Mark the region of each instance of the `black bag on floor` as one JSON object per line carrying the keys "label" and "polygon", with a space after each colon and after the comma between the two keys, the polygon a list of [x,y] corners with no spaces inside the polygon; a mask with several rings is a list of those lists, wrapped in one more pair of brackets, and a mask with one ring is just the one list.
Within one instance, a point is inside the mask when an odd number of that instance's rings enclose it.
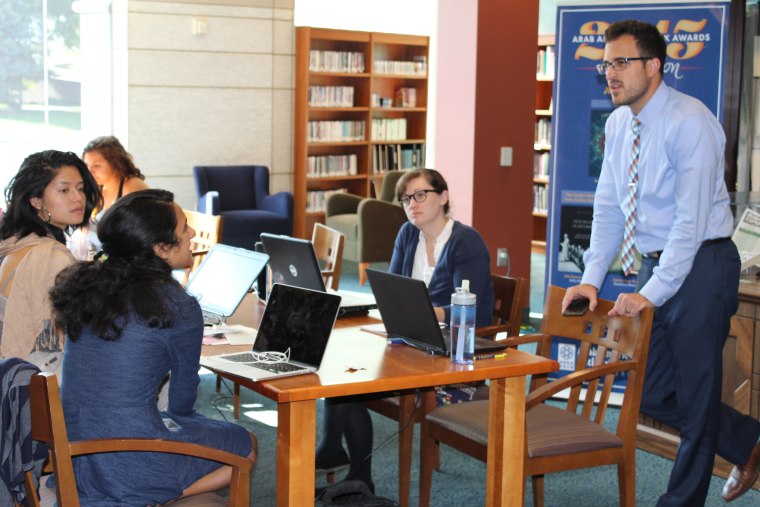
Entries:
{"label": "black bag on floor", "polygon": [[398,503],[390,499],[374,495],[363,481],[355,480],[349,480],[336,483],[326,488],[317,500],[324,506],[377,507],[398,507]]}

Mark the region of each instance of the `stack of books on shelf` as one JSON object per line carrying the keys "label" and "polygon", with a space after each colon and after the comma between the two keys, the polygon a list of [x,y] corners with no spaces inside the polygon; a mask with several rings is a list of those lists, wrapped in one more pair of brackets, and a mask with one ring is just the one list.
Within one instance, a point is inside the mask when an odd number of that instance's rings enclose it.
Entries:
{"label": "stack of books on shelf", "polygon": [[309,70],[313,72],[357,73],[363,73],[365,70],[364,53],[360,52],[312,50],[310,52]]}
{"label": "stack of books on shelf", "polygon": [[401,87],[396,90],[396,93],[394,103],[394,107],[412,108],[416,107],[416,88],[410,87]]}
{"label": "stack of books on shelf", "polygon": [[363,141],[365,137],[365,121],[308,121],[307,142],[342,142]]}
{"label": "stack of books on shelf", "polygon": [[308,105],[311,107],[354,107],[354,86],[309,86],[308,95]]}
{"label": "stack of books on shelf", "polygon": [[347,188],[338,188],[340,189],[328,190],[307,191],[306,196],[306,212],[311,213],[320,213],[325,211],[326,207],[326,203],[329,197],[334,194],[347,193]]}
{"label": "stack of books on shelf", "polygon": [[407,137],[407,122],[406,118],[381,118],[379,119],[372,119],[371,136],[371,141],[392,141],[405,140]]}
{"label": "stack of books on shelf", "polygon": [[548,149],[551,145],[551,120],[547,118],[540,118],[535,125],[535,140],[534,140],[536,149]]}
{"label": "stack of books on shelf", "polygon": [[548,209],[548,190],[546,185],[533,185],[534,201],[533,212],[538,213],[547,213]]}
{"label": "stack of books on shelf", "polygon": [[384,75],[397,75],[404,76],[425,77],[427,74],[427,60],[425,56],[418,56],[413,58],[413,61],[397,61],[375,60],[373,67],[375,74]]}
{"label": "stack of books on shelf", "polygon": [[536,70],[537,78],[542,79],[554,79],[555,59],[555,50],[553,46],[547,46],[543,49],[540,49],[537,54],[537,68]]}
{"label": "stack of books on shelf", "polygon": [[539,153],[534,153],[534,177],[539,178],[548,179],[549,175],[549,170],[550,152],[543,152]]}
{"label": "stack of books on shelf", "polygon": [[407,145],[391,144],[376,145],[372,147],[372,174],[382,174],[391,170],[404,170],[423,167],[425,166],[425,143],[416,143]]}
{"label": "stack of books on shelf", "polygon": [[357,175],[357,154],[350,154],[348,155],[333,155],[311,156],[307,156],[307,177],[329,177],[334,176]]}

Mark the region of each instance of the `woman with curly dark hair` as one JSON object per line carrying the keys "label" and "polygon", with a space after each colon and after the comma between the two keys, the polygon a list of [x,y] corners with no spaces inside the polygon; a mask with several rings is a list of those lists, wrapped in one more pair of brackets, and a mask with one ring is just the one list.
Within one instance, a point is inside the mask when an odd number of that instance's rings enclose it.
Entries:
{"label": "woman with curly dark hair", "polygon": [[30,155],[23,162],[19,170],[5,190],[7,204],[0,229],[0,357],[22,357],[46,371],[56,371],[60,368],[64,337],[52,324],[48,291],[54,284],[57,273],[76,261],[65,245],[65,233],[87,224],[93,209],[101,202],[98,187],[81,159],[74,153],[49,150]]}
{"label": "woman with curly dark hair", "polygon": [[97,238],[97,224],[99,216],[113,205],[115,201],[123,196],[133,192],[150,188],[144,181],[145,177],[136,166],[131,155],[115,136],[102,136],[94,139],[87,144],[83,151],[82,158],[101,190],[103,197],[102,206],[94,212],[88,228],[76,232],[69,240],[69,247],[76,258],[83,260],[89,260],[100,248],[100,244]]}
{"label": "woman with curly dark hair", "polygon": [[[192,263],[190,240],[195,234],[170,192],[162,190],[144,190],[129,194],[116,202],[101,218],[98,233],[103,249],[94,260],[75,264],[61,273],[51,294],[55,321],[69,335],[64,358],[61,396],[70,440],[119,437],[167,438],[206,445],[255,459],[257,443],[254,436],[236,424],[209,419],[195,412],[194,405],[200,380],[198,374],[204,322],[199,305],[172,276],[172,270],[184,268]],[[185,456],[157,453],[114,453],[79,457],[74,462],[81,505],[114,506],[140,506],[162,504],[176,498],[224,488],[230,483],[231,469],[214,462]],[[168,412],[160,412],[156,404],[156,394],[166,373],[171,375]]]}

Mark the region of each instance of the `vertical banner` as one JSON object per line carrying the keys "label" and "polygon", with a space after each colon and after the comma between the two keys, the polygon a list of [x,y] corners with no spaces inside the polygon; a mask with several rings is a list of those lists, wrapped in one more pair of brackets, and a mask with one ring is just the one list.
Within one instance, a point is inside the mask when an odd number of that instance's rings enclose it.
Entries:
{"label": "vertical banner", "polygon": [[[699,99],[721,120],[730,1],[625,4],[558,5],[556,39],[556,67],[553,94],[553,121],[546,259],[546,281],[551,284],[566,287],[580,283],[583,268],[583,253],[589,248],[594,194],[601,170],[604,151],[604,129],[607,118],[614,108],[608,94],[605,76],[599,74],[595,66],[603,61],[604,33],[608,25],[618,20],[635,19],[656,25],[667,41],[667,58],[664,68],[664,81],[668,86]],[[599,293],[602,298],[616,300],[618,293],[635,290],[635,276],[624,277],[619,256],[611,266]],[[559,340],[554,346],[554,356],[560,363],[560,375],[574,364],[575,353]]]}

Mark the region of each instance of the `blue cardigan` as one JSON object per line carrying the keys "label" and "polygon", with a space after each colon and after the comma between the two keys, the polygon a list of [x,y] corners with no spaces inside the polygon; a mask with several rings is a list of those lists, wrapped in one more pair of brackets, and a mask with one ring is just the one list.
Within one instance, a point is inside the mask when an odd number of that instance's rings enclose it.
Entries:
{"label": "blue cardigan", "polygon": [[[470,291],[476,295],[477,314],[476,323],[478,327],[491,325],[493,321],[494,298],[490,270],[490,257],[485,242],[476,230],[457,221],[454,221],[451,235],[441,253],[428,288],[433,305],[444,309],[446,325],[450,323],[450,307],[451,295],[464,279],[470,280]],[[391,273],[411,277],[420,231],[408,221],[401,228],[397,236],[389,269]]]}

